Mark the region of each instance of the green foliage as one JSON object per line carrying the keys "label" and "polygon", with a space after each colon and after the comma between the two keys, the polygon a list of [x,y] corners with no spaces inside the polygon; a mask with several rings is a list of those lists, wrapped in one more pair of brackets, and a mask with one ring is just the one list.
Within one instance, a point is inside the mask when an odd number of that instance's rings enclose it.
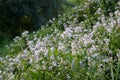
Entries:
{"label": "green foliage", "polygon": [[119,29],[115,30],[113,30],[113,33],[111,37],[110,38],[111,40],[110,45],[112,49],[120,49],[120,42],[119,44],[120,40],[120,30],[119,26],[117,26],[115,27]]}
{"label": "green foliage", "polygon": [[56,17],[59,12],[58,11],[60,10],[61,6],[60,6],[62,2],[62,0],[51,0],[53,1],[49,0],[26,0],[28,1],[22,0],[5,0],[0,1],[0,36],[2,35],[6,35],[14,37],[17,35],[18,35],[22,32],[26,30],[32,31],[36,29],[41,28],[39,27],[49,19],[53,17]]}
{"label": "green foliage", "polygon": [[104,14],[108,16],[110,12],[114,12],[116,7],[114,7],[118,4],[116,3],[120,0],[99,0],[99,4],[101,9],[102,9]]}

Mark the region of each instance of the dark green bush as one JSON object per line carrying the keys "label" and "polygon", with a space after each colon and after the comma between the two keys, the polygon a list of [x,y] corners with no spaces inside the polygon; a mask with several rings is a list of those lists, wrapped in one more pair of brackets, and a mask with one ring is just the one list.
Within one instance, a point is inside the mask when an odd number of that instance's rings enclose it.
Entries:
{"label": "dark green bush", "polygon": [[108,16],[110,12],[114,12],[115,10],[115,6],[118,4],[116,3],[120,0],[99,0],[99,4],[101,9],[102,9],[104,14]]}
{"label": "dark green bush", "polygon": [[[33,31],[34,30],[40,28],[41,25],[46,22],[46,21],[54,16],[54,17],[57,16],[58,12],[60,9],[60,5],[63,0],[51,0],[53,1],[49,0],[0,0],[0,35],[8,35],[12,35],[13,38],[14,36],[18,35],[25,30]],[[6,36],[2,36],[4,37]]]}

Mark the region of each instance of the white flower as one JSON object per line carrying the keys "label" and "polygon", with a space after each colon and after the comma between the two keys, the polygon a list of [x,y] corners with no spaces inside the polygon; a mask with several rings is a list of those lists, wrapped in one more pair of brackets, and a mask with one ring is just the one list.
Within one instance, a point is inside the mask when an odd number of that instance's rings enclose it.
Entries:
{"label": "white flower", "polygon": [[15,43],[16,42],[21,38],[18,36],[16,36],[14,39]]}
{"label": "white flower", "polygon": [[100,26],[101,28],[101,26],[100,22],[97,22],[96,25],[93,26],[93,30],[97,30]]}
{"label": "white flower", "polygon": [[87,29],[82,30],[85,32],[89,32],[89,30]]}
{"label": "white flower", "polygon": [[119,10],[117,10],[114,12],[115,16],[120,16],[119,14],[120,14]]}
{"label": "white flower", "polygon": [[3,79],[2,75],[0,75],[0,79],[2,80]]}
{"label": "white flower", "polygon": [[110,39],[104,38],[105,43],[107,43],[107,45],[110,41]]}
{"label": "white flower", "polygon": [[48,51],[46,50],[44,54],[43,53],[44,57],[46,57],[48,56]]}
{"label": "white flower", "polygon": [[46,65],[43,65],[42,68],[44,70],[46,70]]}
{"label": "white flower", "polygon": [[33,60],[31,57],[29,63],[32,64]]}
{"label": "white flower", "polygon": [[76,53],[76,47],[77,49],[76,43],[72,42],[74,43],[71,43],[72,53],[74,56]]}
{"label": "white flower", "polygon": [[8,73],[9,80],[13,80],[15,76],[15,75],[12,74],[14,73],[10,73],[9,75]]}
{"label": "white flower", "polygon": [[23,32],[22,35],[23,37],[27,37],[29,32],[27,31]]}
{"label": "white flower", "polygon": [[74,29],[75,33],[77,33],[82,32],[82,28],[78,26],[79,27],[75,27]]}
{"label": "white flower", "polygon": [[57,65],[55,61],[53,61],[52,64],[52,66],[56,67]]}
{"label": "white flower", "polygon": [[23,59],[27,59],[27,55],[26,54],[22,54],[19,56]]}
{"label": "white flower", "polygon": [[67,80],[69,80],[71,78],[69,74],[66,74],[66,76]]}
{"label": "white flower", "polygon": [[65,48],[64,44],[60,42],[58,45],[58,50],[63,50]]}
{"label": "white flower", "polygon": [[64,33],[60,35],[63,39],[65,38],[65,34]]}
{"label": "white flower", "polygon": [[51,23],[54,21],[50,20],[48,21]]}
{"label": "white flower", "polygon": [[38,56],[41,51],[42,50],[35,50],[35,56]]}
{"label": "white flower", "polygon": [[25,49],[23,52],[25,54],[29,54],[29,51]]}
{"label": "white flower", "polygon": [[98,55],[98,53],[96,53],[91,56],[94,58],[96,58]]}
{"label": "white flower", "polygon": [[35,69],[39,69],[41,67],[38,65],[39,64],[35,65]]}
{"label": "white flower", "polygon": [[53,67],[51,66],[49,66],[49,71],[53,69]]}
{"label": "white flower", "polygon": [[68,37],[69,39],[71,37],[73,32],[70,28],[66,28],[66,29],[61,35],[62,38]]}
{"label": "white flower", "polygon": [[94,35],[90,34],[84,34],[86,35],[82,36],[80,41],[83,43],[83,46],[87,47],[88,45],[94,42],[94,40],[92,40],[92,36]]}
{"label": "white flower", "polygon": [[113,13],[109,13],[110,17],[113,17]]}
{"label": "white flower", "polygon": [[26,43],[30,46],[33,45],[33,41],[29,41]]}
{"label": "white flower", "polygon": [[95,46],[93,44],[92,47],[88,49],[89,53],[92,53],[96,51],[97,50]]}
{"label": "white flower", "polygon": [[16,60],[14,61],[18,63],[20,61],[18,57],[17,56],[14,60]]}
{"label": "white flower", "polygon": [[34,51],[35,49],[33,41],[27,41],[27,44],[31,51]]}
{"label": "white flower", "polygon": [[107,28],[107,32],[112,33],[112,28]]}
{"label": "white flower", "polygon": [[54,51],[54,47],[51,47],[50,50],[53,51]]}
{"label": "white flower", "polygon": [[40,49],[41,47],[41,43],[37,43],[35,46],[35,49]]}
{"label": "white flower", "polygon": [[109,59],[107,58],[102,60],[104,62],[109,62]]}
{"label": "white flower", "polygon": [[78,22],[78,20],[75,16],[74,21],[77,22]]}
{"label": "white flower", "polygon": [[54,55],[51,55],[50,59],[53,60],[55,59]]}
{"label": "white flower", "polygon": [[55,19],[56,18],[51,19],[54,21]]}
{"label": "white flower", "polygon": [[118,18],[117,21],[118,26],[120,26],[120,18]]}

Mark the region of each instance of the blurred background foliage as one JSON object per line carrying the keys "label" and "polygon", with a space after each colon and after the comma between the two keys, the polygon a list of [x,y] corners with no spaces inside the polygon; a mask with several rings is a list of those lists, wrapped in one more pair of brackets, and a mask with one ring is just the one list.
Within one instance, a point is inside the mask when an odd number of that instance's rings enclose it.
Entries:
{"label": "blurred background foliage", "polygon": [[62,2],[65,0],[51,0],[53,1],[49,0],[0,0],[0,42],[1,42],[7,38],[9,38],[9,39],[21,34],[21,32],[22,32],[26,30],[33,31],[39,29],[42,24],[43,24],[49,19],[57,16],[60,11],[61,9],[62,11]]}
{"label": "blurred background foliage", "polygon": [[[8,39],[13,39],[15,36],[20,35],[23,31],[27,30],[31,32],[33,31],[41,28],[41,25],[45,24],[48,20],[58,16],[58,14],[62,13],[62,12],[66,11],[67,8],[76,6],[77,5],[83,5],[81,4],[88,0],[0,0],[0,44],[4,42],[4,43],[8,43],[6,42],[10,40]],[[99,3],[94,3],[89,7],[91,7],[90,11],[87,11],[89,16],[91,17],[92,13],[94,14],[94,13],[98,7],[100,7],[105,15],[110,15],[107,13],[114,12],[116,3],[119,0],[99,0]]]}

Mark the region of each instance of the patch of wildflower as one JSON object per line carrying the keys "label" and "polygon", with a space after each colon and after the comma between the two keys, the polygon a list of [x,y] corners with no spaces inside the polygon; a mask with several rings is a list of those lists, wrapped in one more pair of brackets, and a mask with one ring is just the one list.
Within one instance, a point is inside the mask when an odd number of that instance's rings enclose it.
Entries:
{"label": "patch of wildflower", "polygon": [[[0,58],[0,80],[4,79],[8,80],[19,79],[17,78],[24,80],[28,77],[27,76],[33,79],[44,79],[48,80],[52,78],[53,79],[65,79],[69,80],[74,79],[72,80],[83,79],[89,79],[89,77],[93,77],[90,79],[98,80],[100,79],[102,75],[106,75],[106,80],[108,76],[109,78],[109,73],[112,72],[113,66],[118,66],[120,58],[120,50],[119,45],[117,46],[115,41],[111,39],[115,37],[116,39],[119,37],[118,33],[114,33],[119,30],[120,22],[120,11],[116,10],[114,13],[110,13],[110,17],[105,16],[100,8],[99,7],[97,11],[96,11],[95,15],[100,15],[95,19],[97,20],[93,20],[92,25],[87,26],[85,26],[89,24],[89,20],[79,21],[79,17],[80,17],[78,14],[69,16],[65,14],[62,16],[67,16],[67,18],[61,18],[61,16],[59,16],[58,20],[58,25],[60,25],[64,26],[65,31],[61,32],[56,28],[52,29],[52,34],[48,33],[42,33],[45,34],[44,36],[40,35],[41,31],[35,32],[34,31],[32,38],[31,37],[28,33],[27,31],[26,31],[22,33],[22,37],[17,37],[14,39],[15,43],[15,45],[19,45],[20,48],[23,48],[18,51],[16,55],[7,55],[6,57]],[[81,10],[81,7],[74,7],[73,10],[76,10],[83,11],[89,6],[92,1],[89,0]],[[54,25],[54,21],[57,21],[57,19],[52,18],[54,19],[48,22]],[[25,42],[25,46],[24,47],[20,46],[23,41]],[[85,14],[84,13],[85,19],[89,17]],[[98,2],[97,1],[97,0],[93,0],[93,2]],[[118,74],[117,70],[115,70],[117,75]],[[117,38],[114,35],[112,34],[116,34]],[[113,78],[112,74],[110,76]],[[118,4],[119,6],[119,1]]]}

